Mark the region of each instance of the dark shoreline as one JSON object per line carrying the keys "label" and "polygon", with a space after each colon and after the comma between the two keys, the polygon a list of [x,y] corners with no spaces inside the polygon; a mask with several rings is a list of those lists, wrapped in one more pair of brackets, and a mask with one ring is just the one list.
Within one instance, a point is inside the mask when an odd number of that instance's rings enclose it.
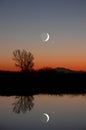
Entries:
{"label": "dark shoreline", "polygon": [[43,70],[45,71],[41,71],[25,72],[0,72],[0,95],[28,95],[41,94],[39,93],[46,94],[86,94],[86,73],[59,73],[52,70]]}

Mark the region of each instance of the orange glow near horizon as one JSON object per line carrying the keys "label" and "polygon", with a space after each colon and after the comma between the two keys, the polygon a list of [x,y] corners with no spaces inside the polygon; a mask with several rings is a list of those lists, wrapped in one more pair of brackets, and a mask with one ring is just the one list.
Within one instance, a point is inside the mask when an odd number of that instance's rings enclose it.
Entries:
{"label": "orange glow near horizon", "polygon": [[[53,68],[62,67],[74,70],[82,70],[86,71],[86,65],[85,54],[85,50],[84,52],[82,51],[84,53],[77,52],[73,50],[73,53],[68,51],[68,53],[65,49],[65,51],[61,51],[61,53],[58,49],[58,52],[55,47],[53,48],[51,47],[47,49],[49,50],[42,49],[42,48],[41,46],[41,50],[31,50],[32,54],[33,54],[35,59],[34,60],[34,69],[38,70],[38,69],[42,68],[49,67]],[[5,54],[4,52],[3,54],[0,58],[0,70],[16,71],[17,71],[21,70],[19,68],[15,66],[15,61],[12,60],[12,53],[13,49],[11,52]]]}
{"label": "orange glow near horizon", "polygon": [[[44,61],[40,60],[41,61],[35,61],[34,67],[32,67],[36,70],[37,70],[41,68],[49,67],[53,68],[62,67],[74,70],[82,70],[86,71],[86,62],[82,61],[81,63],[79,60],[75,62],[73,61],[69,62],[71,61],[60,61],[62,60],[55,62],[54,60],[53,62],[48,60]],[[3,62],[0,66],[0,70],[15,71],[19,71],[20,69],[19,68],[15,66],[15,62],[11,61],[9,62],[5,61],[7,62]]]}
{"label": "orange glow near horizon", "polygon": [[[27,2],[23,1],[7,1],[5,0],[4,2],[0,2],[0,70],[19,71],[19,69],[15,66],[15,62],[13,60],[12,62],[13,52],[14,50],[19,49],[22,51],[24,48],[27,52],[29,51],[32,53],[35,59],[34,60],[35,66],[34,64],[34,69],[39,69],[45,67],[57,68],[58,67],[63,67],[74,70],[86,70],[86,2],[85,0],[81,1],[73,0],[70,2],[63,2],[59,0],[55,0],[53,3],[53,0],[49,3],[48,1],[44,0],[40,0],[35,1],[34,5],[33,2],[28,0]],[[50,37],[48,41],[46,42],[43,41],[42,37],[41,37],[43,33],[48,33]]]}

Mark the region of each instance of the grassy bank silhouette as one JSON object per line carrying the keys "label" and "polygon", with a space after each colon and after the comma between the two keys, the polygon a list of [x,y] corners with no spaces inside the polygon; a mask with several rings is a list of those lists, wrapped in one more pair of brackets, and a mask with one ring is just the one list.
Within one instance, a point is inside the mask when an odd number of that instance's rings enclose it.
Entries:
{"label": "grassy bank silhouette", "polygon": [[22,72],[14,72],[0,71],[0,94],[4,94],[8,95],[12,94],[14,95],[18,94],[20,95],[37,94],[41,93],[52,94],[69,93],[86,93],[86,72],[80,73],[77,72],[69,73],[58,72],[53,69],[44,69],[42,70],[34,71],[28,72],[30,71]]}

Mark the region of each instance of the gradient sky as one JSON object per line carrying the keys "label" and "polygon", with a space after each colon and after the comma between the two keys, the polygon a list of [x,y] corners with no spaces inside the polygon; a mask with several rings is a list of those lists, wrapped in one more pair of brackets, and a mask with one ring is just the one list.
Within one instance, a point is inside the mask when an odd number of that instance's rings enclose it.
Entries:
{"label": "gradient sky", "polygon": [[[34,63],[35,61],[35,65],[34,68],[37,69],[39,68],[48,66],[49,67],[64,67],[77,70],[86,70],[86,1],[84,0],[0,0],[0,69],[9,70],[16,70],[15,66],[14,65],[14,61],[12,61],[12,52],[16,49],[26,49],[27,51],[31,51],[35,58]],[[50,40],[46,43],[45,43],[41,40],[40,35],[45,32],[48,32],[50,35]]]}

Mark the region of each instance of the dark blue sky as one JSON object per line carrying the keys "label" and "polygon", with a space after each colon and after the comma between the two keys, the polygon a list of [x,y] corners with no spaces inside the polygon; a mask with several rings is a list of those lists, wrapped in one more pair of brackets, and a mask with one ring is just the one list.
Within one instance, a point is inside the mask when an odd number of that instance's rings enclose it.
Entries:
{"label": "dark blue sky", "polygon": [[[84,59],[86,56],[85,49],[86,51],[86,1],[84,0],[0,0],[0,45],[1,59],[5,59],[2,61],[4,65],[7,58],[8,60],[10,56],[11,55],[13,50],[17,48],[30,50],[34,54],[36,58],[35,58],[37,63],[36,66],[49,66],[47,65],[56,66],[58,62],[59,67],[60,66],[64,66],[73,67],[81,63],[83,69],[86,64],[86,62],[84,66]],[[43,44],[40,38],[40,35],[45,32],[48,32],[50,35],[50,39],[48,43],[49,44],[43,45]],[[55,60],[53,60],[46,62],[49,57],[50,57]],[[64,55],[64,60],[63,58]]]}

